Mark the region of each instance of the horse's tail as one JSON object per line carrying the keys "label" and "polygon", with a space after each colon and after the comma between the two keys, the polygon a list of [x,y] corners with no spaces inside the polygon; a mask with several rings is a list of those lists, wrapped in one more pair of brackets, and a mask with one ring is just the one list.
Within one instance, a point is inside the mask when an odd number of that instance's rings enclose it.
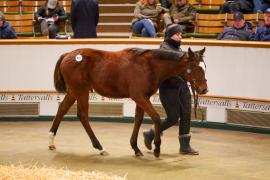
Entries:
{"label": "horse's tail", "polygon": [[54,76],[54,83],[55,89],[59,92],[66,92],[67,89],[66,86],[63,76],[60,70],[60,65],[62,61],[64,58],[68,53],[64,53],[66,54],[62,54],[58,60],[55,67]]}

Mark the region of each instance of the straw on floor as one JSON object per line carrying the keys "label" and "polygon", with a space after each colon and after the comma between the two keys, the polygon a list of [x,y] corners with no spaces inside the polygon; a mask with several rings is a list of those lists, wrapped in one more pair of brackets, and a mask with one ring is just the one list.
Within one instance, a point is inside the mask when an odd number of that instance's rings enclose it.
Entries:
{"label": "straw on floor", "polygon": [[33,166],[29,167],[25,167],[22,165],[16,165],[10,164],[12,165],[0,165],[0,179],[3,180],[19,180],[23,179],[28,180],[126,180],[126,177],[122,177],[114,175],[107,173],[96,171],[73,171],[66,169],[56,169],[43,166],[44,167]]}

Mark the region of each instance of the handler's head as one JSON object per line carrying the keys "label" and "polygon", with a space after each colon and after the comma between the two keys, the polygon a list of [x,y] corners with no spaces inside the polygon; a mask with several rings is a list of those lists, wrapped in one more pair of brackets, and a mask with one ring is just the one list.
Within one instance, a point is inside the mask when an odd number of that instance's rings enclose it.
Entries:
{"label": "handler's head", "polygon": [[182,29],[180,25],[178,24],[174,24],[170,25],[166,28],[165,37],[167,39],[169,38],[174,40],[179,41],[182,39]]}

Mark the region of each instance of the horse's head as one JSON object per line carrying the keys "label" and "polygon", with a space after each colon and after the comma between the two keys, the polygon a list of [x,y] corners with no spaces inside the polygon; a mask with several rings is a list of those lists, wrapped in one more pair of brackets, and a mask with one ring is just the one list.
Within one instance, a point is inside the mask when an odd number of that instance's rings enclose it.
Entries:
{"label": "horse's head", "polygon": [[187,57],[185,61],[187,62],[187,65],[185,70],[182,76],[184,79],[190,82],[192,88],[199,94],[206,94],[208,91],[207,81],[205,77],[205,74],[206,66],[203,59],[203,55],[205,51],[205,48],[199,51],[194,51],[194,52],[189,48],[187,53]]}

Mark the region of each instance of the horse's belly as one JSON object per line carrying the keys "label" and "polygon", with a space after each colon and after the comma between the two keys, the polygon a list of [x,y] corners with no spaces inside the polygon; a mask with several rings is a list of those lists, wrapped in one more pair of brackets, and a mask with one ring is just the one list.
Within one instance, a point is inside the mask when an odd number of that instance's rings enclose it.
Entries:
{"label": "horse's belly", "polygon": [[101,89],[99,88],[93,88],[97,93],[105,97],[116,98],[128,98],[129,96],[128,92],[120,91],[118,89],[106,88]]}

